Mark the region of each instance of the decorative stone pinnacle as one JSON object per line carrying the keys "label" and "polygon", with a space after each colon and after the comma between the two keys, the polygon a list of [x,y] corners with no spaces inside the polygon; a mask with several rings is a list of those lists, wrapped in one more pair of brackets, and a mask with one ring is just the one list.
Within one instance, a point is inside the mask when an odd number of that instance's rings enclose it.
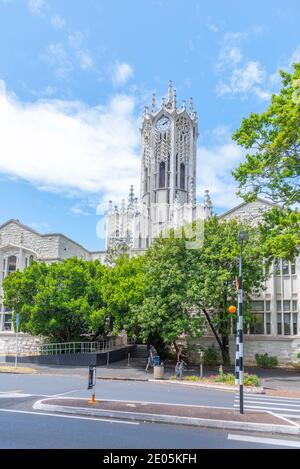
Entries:
{"label": "decorative stone pinnacle", "polygon": [[182,103],[182,108],[185,109],[186,109],[186,100],[183,100]]}
{"label": "decorative stone pinnacle", "polygon": [[156,97],[155,93],[153,93],[152,98],[152,113],[156,113]]}
{"label": "decorative stone pinnacle", "polygon": [[190,112],[192,115],[193,111],[193,99],[191,96],[190,101]]}
{"label": "decorative stone pinnacle", "polygon": [[169,80],[168,93],[168,102],[172,103],[173,95],[173,84],[172,80]]}

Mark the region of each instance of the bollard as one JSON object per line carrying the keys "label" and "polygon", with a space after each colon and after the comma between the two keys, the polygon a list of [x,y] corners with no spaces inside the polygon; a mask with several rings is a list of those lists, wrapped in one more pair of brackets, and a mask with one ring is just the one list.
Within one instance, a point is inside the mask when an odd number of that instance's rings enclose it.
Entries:
{"label": "bollard", "polygon": [[126,365],[130,366],[130,353],[128,353],[128,364]]}
{"label": "bollard", "polygon": [[203,352],[201,349],[199,353],[200,357],[200,377],[202,380],[203,376]]}
{"label": "bollard", "polygon": [[109,352],[107,352],[107,367],[109,364]]}

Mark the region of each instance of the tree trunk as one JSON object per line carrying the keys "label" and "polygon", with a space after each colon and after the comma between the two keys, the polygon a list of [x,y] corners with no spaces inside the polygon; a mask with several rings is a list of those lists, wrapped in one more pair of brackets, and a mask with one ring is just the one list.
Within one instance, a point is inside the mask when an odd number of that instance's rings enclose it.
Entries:
{"label": "tree trunk", "polygon": [[230,361],[229,346],[229,341],[228,336],[222,336],[222,346],[221,350],[223,365],[230,365]]}
{"label": "tree trunk", "polygon": [[230,360],[228,342],[228,336],[223,336],[220,338],[218,333],[213,324],[209,315],[207,311],[203,308],[203,312],[214,335],[219,346],[221,353],[223,365],[227,365],[230,364]]}

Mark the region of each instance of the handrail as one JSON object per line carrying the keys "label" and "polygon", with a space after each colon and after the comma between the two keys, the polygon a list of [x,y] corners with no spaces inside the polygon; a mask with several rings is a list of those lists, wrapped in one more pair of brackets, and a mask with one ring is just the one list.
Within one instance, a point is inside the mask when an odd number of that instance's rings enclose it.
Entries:
{"label": "handrail", "polygon": [[133,338],[128,338],[125,336],[119,336],[115,337],[110,337],[110,338],[92,342],[78,342],[56,343],[33,344],[29,349],[27,348],[23,350],[21,345],[18,351],[19,355],[49,355],[81,353],[82,354],[108,352],[125,347],[128,345],[134,345],[135,341]]}

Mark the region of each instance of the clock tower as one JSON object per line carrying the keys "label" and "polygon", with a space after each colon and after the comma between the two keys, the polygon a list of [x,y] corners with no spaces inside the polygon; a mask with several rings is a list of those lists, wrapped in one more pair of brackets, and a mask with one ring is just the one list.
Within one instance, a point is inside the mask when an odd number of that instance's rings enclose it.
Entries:
{"label": "clock tower", "polygon": [[107,221],[107,246],[115,246],[121,243],[125,243],[130,247],[132,252],[136,250],[145,250],[160,233],[166,233],[172,228],[182,227],[186,222],[190,223],[197,219],[209,217],[212,213],[212,207],[208,191],[205,196],[204,205],[196,204],[196,159],[198,132],[197,115],[193,108],[193,102],[191,97],[187,110],[186,101],[182,101],[181,107],[177,105],[176,92],[170,80],[167,96],[162,99],[161,105],[157,107],[155,94],[152,98],[151,111],[146,105],[142,119],[141,132],[141,158],[140,195],[139,202],[135,195],[131,186],[127,208],[124,200],[120,208],[110,203]]}
{"label": "clock tower", "polygon": [[172,227],[176,208],[189,206],[189,211],[196,203],[196,158],[198,131],[197,115],[193,108],[193,103],[191,98],[188,111],[184,100],[178,108],[177,103],[176,92],[170,80],[167,97],[162,100],[161,106],[157,110],[155,94],[153,95],[151,111],[145,106],[141,130],[142,145],[141,166],[141,202],[145,216],[150,221],[152,233],[148,233],[149,241],[164,228]]}

